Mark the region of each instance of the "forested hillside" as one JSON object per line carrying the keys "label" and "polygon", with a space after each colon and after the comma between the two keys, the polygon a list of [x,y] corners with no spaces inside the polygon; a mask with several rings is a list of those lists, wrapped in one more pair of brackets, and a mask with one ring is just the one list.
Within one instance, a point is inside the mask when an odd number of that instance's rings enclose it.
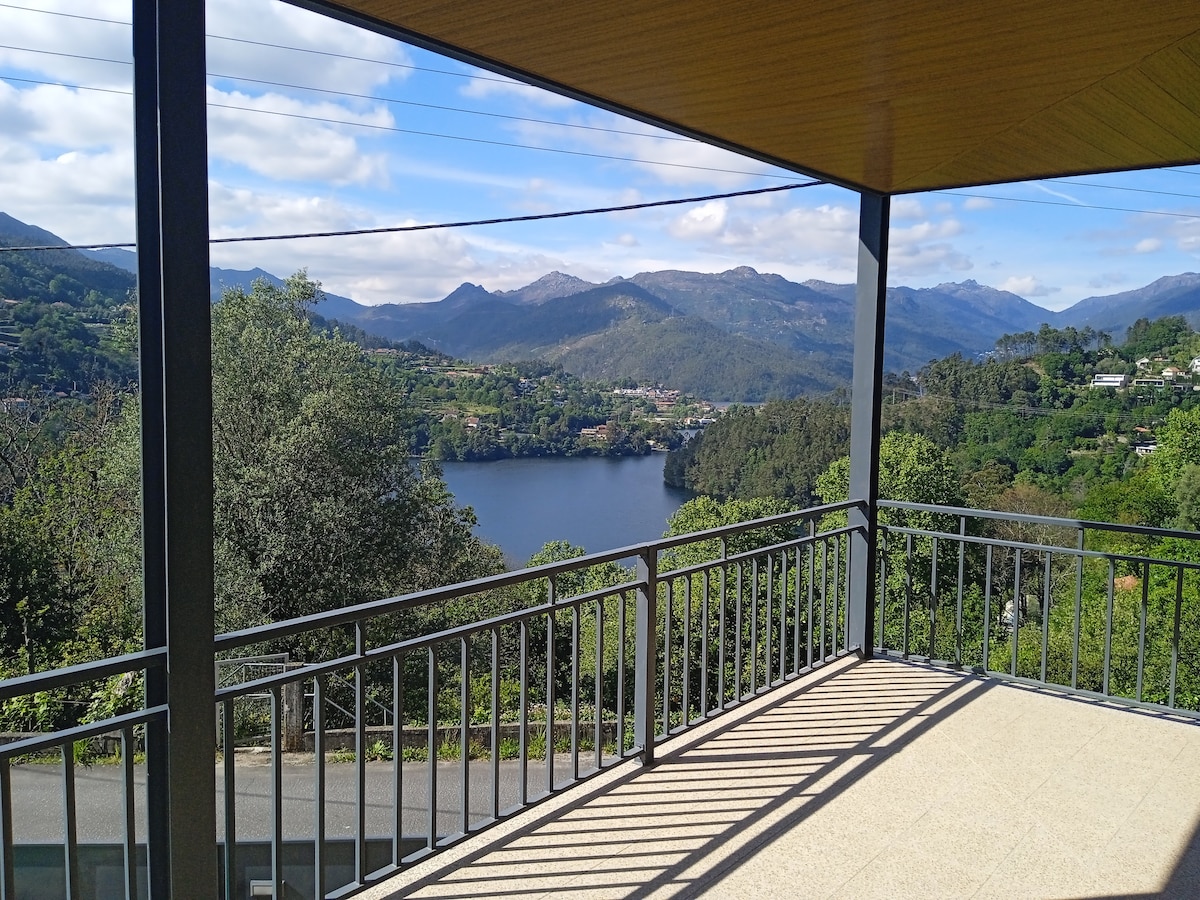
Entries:
{"label": "forested hillside", "polygon": [[[968,503],[988,508],[1079,515],[1089,519],[1191,527],[1186,466],[1200,461],[1179,444],[1192,425],[1200,427],[1200,375],[1194,385],[1190,365],[1200,353],[1200,337],[1182,317],[1137,321],[1118,347],[1101,331],[1049,328],[1007,335],[997,341],[997,352],[983,362],[954,355],[931,363],[913,374],[888,375],[882,413],[883,431],[922,435],[947,453]],[[801,505],[827,500],[815,486],[815,477],[848,449],[848,407],[837,398],[823,401],[799,399],[734,410],[668,459],[667,478],[673,483],[724,498],[781,496]],[[1132,384],[1123,390],[1090,386],[1096,373],[1127,374]]]}

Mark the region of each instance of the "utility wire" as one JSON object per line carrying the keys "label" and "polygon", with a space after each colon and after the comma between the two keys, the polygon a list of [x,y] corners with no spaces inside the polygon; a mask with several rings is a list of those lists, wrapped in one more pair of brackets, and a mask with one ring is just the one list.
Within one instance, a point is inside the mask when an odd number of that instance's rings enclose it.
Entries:
{"label": "utility wire", "polygon": [[676,135],[656,134],[526,117],[385,97],[299,85],[210,72],[211,77],[262,85],[328,94],[337,96],[444,111],[536,124],[663,140],[694,143],[691,139]]}
{"label": "utility wire", "polygon": [[9,3],[0,3],[0,7],[21,11],[37,13],[47,15],[120,25],[128,27],[132,24],[127,21],[118,20],[65,12],[33,8]]}
{"label": "utility wire", "polygon": [[937,193],[947,195],[1010,202],[1057,206],[1080,210],[1081,209],[1124,212],[1165,216],[1188,219],[1200,218],[1198,214],[1181,213],[1156,210],[1134,209],[1097,205],[1072,203],[1061,201],[1040,200],[1029,198],[1019,198],[969,193],[958,191],[934,191],[930,193]]}
{"label": "utility wire", "polygon": [[[438,69],[307,48],[291,46],[223,35],[205,34],[206,38],[246,44],[260,47],[306,53],[415,71],[508,84],[517,83],[512,79],[469,72]],[[27,7],[12,4],[0,3],[0,7],[22,11],[120,25],[130,28],[131,22]],[[116,60],[96,60],[98,61],[121,62]],[[51,51],[30,51],[35,52],[53,53]],[[24,48],[8,47],[7,49],[26,49]]]}
{"label": "utility wire", "polygon": [[[647,209],[794,190],[821,185],[825,182],[813,181],[702,196],[655,201],[635,204],[509,217],[441,223],[333,231],[217,238],[210,238],[209,244],[242,243],[399,233],[526,222]],[[136,247],[136,242],[66,245],[45,245],[8,247],[0,246],[0,253],[60,250],[84,250],[117,249]]]}
{"label": "utility wire", "polygon": [[387,132],[429,137],[471,143],[537,151],[612,161],[618,161],[691,170],[744,175],[767,178],[785,179],[795,177],[790,174],[779,174],[693,165],[626,157],[582,151],[537,146],[482,138],[478,138],[350,121],[271,110],[249,108],[240,106],[209,102],[208,107],[255,113]]}
{"label": "utility wire", "polygon": [[[515,121],[519,122],[653,139],[692,143],[690,139],[674,135],[656,134],[526,117],[406,100],[319,88],[210,72],[209,77],[298,90],[315,92],[351,98]],[[111,93],[132,96],[133,92],[129,90],[82,85],[64,82],[24,78],[0,74],[0,80],[37,85],[62,87],[76,90]],[[225,108],[258,112],[262,111],[252,108],[229,105]],[[339,124],[354,124],[358,123],[340,122]],[[280,115],[291,115],[284,113],[276,113]]]}

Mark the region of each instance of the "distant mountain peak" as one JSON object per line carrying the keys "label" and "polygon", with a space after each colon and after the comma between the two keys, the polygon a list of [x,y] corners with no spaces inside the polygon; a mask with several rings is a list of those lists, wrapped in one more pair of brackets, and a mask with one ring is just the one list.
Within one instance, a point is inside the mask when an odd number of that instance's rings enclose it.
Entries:
{"label": "distant mountain peak", "polygon": [[510,291],[496,292],[496,296],[509,302],[520,304],[536,304],[592,290],[597,285],[571,275],[556,270],[544,275],[525,287]]}

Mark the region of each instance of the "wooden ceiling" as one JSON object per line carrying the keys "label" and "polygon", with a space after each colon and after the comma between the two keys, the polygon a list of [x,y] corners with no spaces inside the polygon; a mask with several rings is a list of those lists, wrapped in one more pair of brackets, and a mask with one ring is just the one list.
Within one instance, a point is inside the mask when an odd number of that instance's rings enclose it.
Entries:
{"label": "wooden ceiling", "polygon": [[765,160],[852,187],[888,194],[1046,177],[1200,162],[1200,0],[821,0],[744,3],[723,0],[293,0],[498,69]]}

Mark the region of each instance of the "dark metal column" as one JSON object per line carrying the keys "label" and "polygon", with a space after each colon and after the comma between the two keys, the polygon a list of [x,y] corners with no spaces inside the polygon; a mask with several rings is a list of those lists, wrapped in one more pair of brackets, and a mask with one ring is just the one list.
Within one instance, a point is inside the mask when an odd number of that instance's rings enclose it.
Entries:
{"label": "dark metal column", "polygon": [[885,299],[890,203],[889,197],[863,193],[860,202],[860,217],[853,367],[849,499],[864,501],[865,506],[849,511],[849,524],[859,530],[852,533],[850,544],[849,590],[846,639],[848,648],[857,647],[864,657],[872,656],[876,593],[876,535],[879,453],[885,314]]}
{"label": "dark metal column", "polygon": [[[165,479],[163,446],[162,343],[158,129],[157,0],[135,0],[133,7],[134,105],[138,266],[139,377],[141,410],[142,543],[143,551],[143,633],[145,648],[166,647]],[[147,826],[148,889],[151,897],[170,896],[168,760],[167,723],[154,721],[147,726],[145,740],[148,785]],[[167,703],[166,669],[152,668],[146,674],[145,701],[148,708]]]}
{"label": "dark metal column", "polygon": [[170,704],[166,734],[151,728],[147,738],[151,897],[209,897],[216,892],[214,733],[211,370],[209,289],[204,0],[134,0],[135,111],[137,170],[142,411],[145,637],[147,646],[167,647],[166,672],[148,676],[147,701]]}

